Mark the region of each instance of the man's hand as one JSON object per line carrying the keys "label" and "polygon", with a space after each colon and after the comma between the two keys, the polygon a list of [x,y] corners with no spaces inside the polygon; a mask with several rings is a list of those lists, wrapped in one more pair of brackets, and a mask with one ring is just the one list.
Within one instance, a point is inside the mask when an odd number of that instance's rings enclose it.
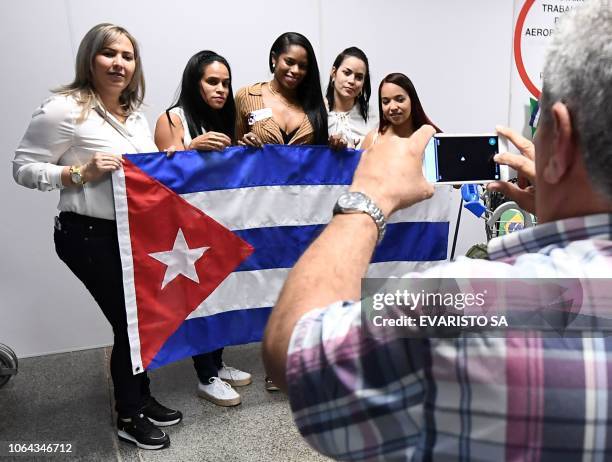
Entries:
{"label": "man's hand", "polygon": [[501,153],[496,155],[494,159],[497,163],[511,167],[518,172],[518,183],[515,184],[503,181],[492,182],[487,185],[487,189],[490,191],[500,192],[517,203],[521,208],[531,213],[535,213],[535,149],[533,143],[510,128],[502,127],[497,127],[497,132],[502,135],[506,136],[522,155],[518,155],[510,153]]}
{"label": "man's hand", "polygon": [[387,218],[395,211],[405,208],[429,198],[434,194],[434,186],[424,178],[422,171],[422,164],[423,154],[427,144],[435,132],[434,128],[425,124],[408,139],[394,138],[386,142],[374,145],[363,153],[359,164],[356,170],[350,190],[362,192],[371,198],[381,209]]}

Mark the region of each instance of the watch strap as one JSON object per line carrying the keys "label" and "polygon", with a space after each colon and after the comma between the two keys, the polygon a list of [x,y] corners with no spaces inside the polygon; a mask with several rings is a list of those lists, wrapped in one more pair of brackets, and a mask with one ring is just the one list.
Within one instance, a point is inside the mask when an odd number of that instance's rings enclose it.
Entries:
{"label": "watch strap", "polygon": [[[386,220],[384,214],[374,201],[365,194],[360,192],[347,192],[342,195],[336,203],[333,211],[334,215],[337,214],[365,213],[371,217],[378,229],[377,245],[383,240],[386,230]],[[358,204],[354,207],[343,207],[341,204],[344,195],[352,196],[358,200],[354,201]]]}

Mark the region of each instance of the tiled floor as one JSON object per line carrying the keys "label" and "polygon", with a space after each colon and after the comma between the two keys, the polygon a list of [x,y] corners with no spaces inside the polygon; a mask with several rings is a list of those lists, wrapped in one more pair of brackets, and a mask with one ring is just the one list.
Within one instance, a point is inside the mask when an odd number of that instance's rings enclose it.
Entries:
{"label": "tiled floor", "polygon": [[[117,440],[112,410],[112,385],[108,372],[108,349],[99,349],[20,360],[18,373],[4,388],[0,388],[0,442],[16,441],[39,442],[70,442],[74,447],[71,455],[58,456],[57,460],[118,461],[318,461],[328,460],[311,450],[299,435],[291,419],[287,397],[281,393],[270,394],[265,391],[263,385],[264,374],[259,343],[225,349],[224,360],[228,364],[253,373],[253,384],[237,389],[242,395],[242,404],[234,408],[221,408],[199,398],[195,394],[197,379],[190,359],[150,372],[152,392],[159,401],[183,411],[184,419],[181,424],[167,429],[171,439],[171,447],[161,451],[138,450],[135,446]],[[18,462],[29,458],[19,457]]]}

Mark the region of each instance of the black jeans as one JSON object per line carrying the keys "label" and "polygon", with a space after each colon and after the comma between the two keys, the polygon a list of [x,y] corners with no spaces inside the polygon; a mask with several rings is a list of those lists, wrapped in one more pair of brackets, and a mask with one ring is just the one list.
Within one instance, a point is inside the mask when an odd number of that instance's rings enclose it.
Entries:
{"label": "black jeans", "polygon": [[117,413],[121,416],[129,416],[139,412],[150,396],[149,381],[146,372],[133,375],[128,337],[121,263],[115,221],[89,217],[69,212],[62,212],[56,222],[54,237],[56,252],[60,258],[81,281],[93,296],[112,327],[114,340],[110,364],[111,375],[113,382]]}
{"label": "black jeans", "polygon": [[223,348],[214,351],[193,356],[194,367],[200,382],[204,384],[208,384],[210,378],[218,376],[218,371],[222,366],[222,356]]}

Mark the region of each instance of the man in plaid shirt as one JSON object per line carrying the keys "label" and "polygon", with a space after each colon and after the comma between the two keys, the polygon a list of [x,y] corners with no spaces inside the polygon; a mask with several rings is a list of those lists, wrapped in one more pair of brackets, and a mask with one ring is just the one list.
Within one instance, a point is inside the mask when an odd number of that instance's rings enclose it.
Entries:
{"label": "man in plaid shirt", "polygon": [[[297,428],[312,446],[324,454],[342,460],[460,460],[523,461],[612,460],[612,339],[592,331],[570,337],[515,332],[502,338],[473,335],[453,339],[377,338],[364,333],[360,303],[341,301],[360,299],[360,285],[380,232],[375,210],[368,213],[337,214],[292,270],[269,321],[263,345],[265,365],[275,383],[288,391]],[[545,64],[540,124],[534,145],[509,129],[500,128],[523,155],[497,154],[496,161],[519,171],[519,185],[498,182],[489,185],[538,215],[539,226],[492,240],[488,247],[489,261],[461,259],[406,278],[471,277],[519,278],[612,278],[612,7],[607,0],[589,0],[560,22]],[[365,194],[386,216],[432,196],[433,188],[421,175],[422,152],[435,130],[426,126],[416,131],[410,139],[395,139],[364,152],[351,189]]]}

